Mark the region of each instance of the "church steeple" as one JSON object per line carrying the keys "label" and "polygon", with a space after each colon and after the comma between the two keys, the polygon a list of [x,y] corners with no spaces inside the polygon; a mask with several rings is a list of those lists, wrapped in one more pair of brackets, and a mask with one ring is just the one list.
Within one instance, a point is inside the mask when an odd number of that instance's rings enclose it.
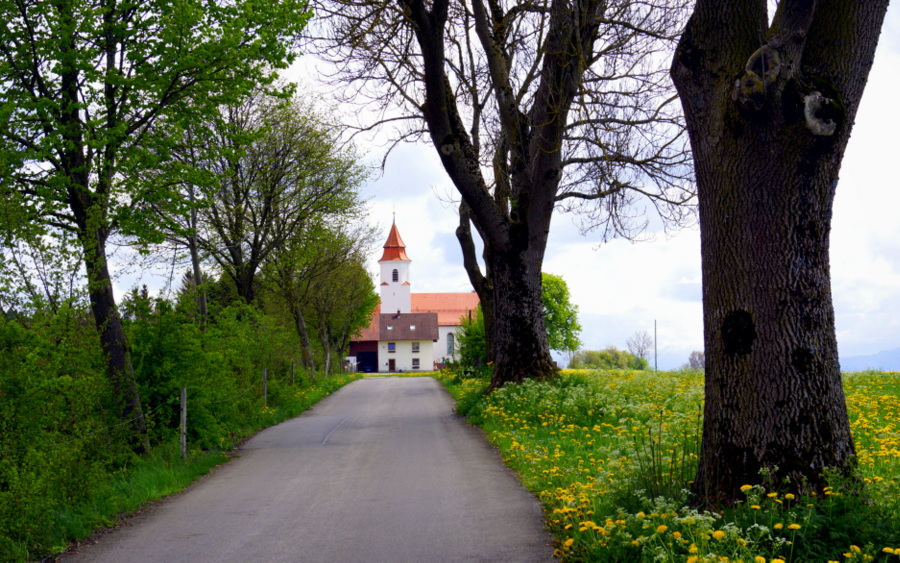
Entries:
{"label": "church steeple", "polygon": [[384,245],[384,252],[379,262],[386,261],[411,261],[408,257],[405,250],[406,247],[400,235],[394,220],[386,242]]}
{"label": "church steeple", "polygon": [[409,269],[411,261],[405,252],[406,247],[400,235],[394,220],[385,245],[383,254],[379,262],[381,273],[381,312],[386,313],[411,313],[411,285],[409,279]]}

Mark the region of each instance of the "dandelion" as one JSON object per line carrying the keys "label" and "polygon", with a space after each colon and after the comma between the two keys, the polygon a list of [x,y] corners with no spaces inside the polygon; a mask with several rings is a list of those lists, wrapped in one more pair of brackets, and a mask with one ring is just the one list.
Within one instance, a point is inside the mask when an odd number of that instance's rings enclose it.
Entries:
{"label": "dandelion", "polygon": [[776,523],[773,527],[774,529],[779,530],[783,528],[783,524],[781,523]]}
{"label": "dandelion", "polygon": [[900,555],[900,553],[898,553],[898,550],[893,549],[890,547],[886,547],[881,550],[885,553],[892,554],[896,554]]}
{"label": "dandelion", "polygon": [[791,500],[795,499],[795,495],[791,494],[793,493],[788,493],[783,497],[787,500]]}
{"label": "dandelion", "polygon": [[[680,539],[682,535],[680,532],[676,531],[677,532],[673,532],[673,537],[677,539]],[[886,548],[884,549],[888,549],[890,548]]]}
{"label": "dandelion", "polygon": [[761,556],[756,556],[754,559],[754,563],[766,563],[766,558]]}
{"label": "dandelion", "polygon": [[776,492],[771,492],[773,493],[768,493],[767,496],[769,498],[774,498],[778,496],[778,493]]}
{"label": "dandelion", "polygon": [[761,508],[760,505],[751,505],[751,509],[758,510],[762,509]]}
{"label": "dandelion", "polygon": [[785,561],[781,559],[772,559],[770,563],[785,563]]}
{"label": "dandelion", "polygon": [[746,492],[752,489],[753,488],[751,485],[747,484],[740,486],[740,491],[742,492]]}
{"label": "dandelion", "polygon": [[574,538],[568,538],[564,543],[565,547],[571,547],[571,546],[574,542],[575,541]]}
{"label": "dandelion", "polygon": [[802,526],[801,525],[796,523],[793,523],[788,525],[788,529],[791,530],[797,530],[801,529]]}
{"label": "dandelion", "polygon": [[850,548],[854,553],[860,553],[861,551],[861,550],[858,546],[854,545],[851,545]]}
{"label": "dandelion", "polygon": [[666,525],[661,525],[657,527],[656,532],[660,534],[664,533],[668,528]]}
{"label": "dandelion", "polygon": [[716,530],[712,535],[716,540],[720,540],[724,538],[726,534],[725,533],[724,531],[720,530]]}

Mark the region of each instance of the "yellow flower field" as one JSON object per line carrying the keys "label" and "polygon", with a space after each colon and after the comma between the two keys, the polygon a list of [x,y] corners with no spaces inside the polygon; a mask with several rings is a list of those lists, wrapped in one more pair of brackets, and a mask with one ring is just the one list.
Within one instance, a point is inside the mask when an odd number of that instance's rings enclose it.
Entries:
{"label": "yellow flower field", "polygon": [[900,473],[900,373],[862,373],[845,375],[847,402],[858,454],[859,476],[866,486],[862,499],[842,496],[837,485],[818,498],[799,498],[757,485],[742,488],[747,501],[723,514],[699,512],[689,506],[688,490],[698,462],[704,378],[700,372],[671,372],[566,370],[557,382],[527,382],[504,387],[483,400],[479,398],[488,382],[442,372],[437,376],[450,389],[473,423],[483,427],[506,461],[544,505],[548,525],[557,538],[556,556],[568,561],[815,561],[854,559],[900,560]]}

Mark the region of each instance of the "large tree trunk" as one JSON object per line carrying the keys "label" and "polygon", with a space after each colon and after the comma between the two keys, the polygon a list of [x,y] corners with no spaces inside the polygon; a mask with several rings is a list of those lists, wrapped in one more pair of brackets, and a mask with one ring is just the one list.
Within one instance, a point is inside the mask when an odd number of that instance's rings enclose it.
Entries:
{"label": "large tree trunk", "polygon": [[[842,386],[835,333],[829,269],[829,232],[838,171],[871,62],[887,2],[782,2],[770,28],[761,2],[700,2],[679,44],[672,70],[686,114],[695,160],[700,215],[706,358],[705,414],[699,471],[694,487],[702,503],[717,505],[738,500],[741,485],[761,482],[760,469],[772,470],[777,483],[789,477],[792,487],[822,488],[825,467],[846,469],[854,453]],[[835,101],[815,107],[816,95]],[[772,38],[765,47],[759,43],[761,37]],[[836,43],[834,36],[851,38]]]}
{"label": "large tree trunk", "polygon": [[520,382],[529,378],[547,378],[556,376],[557,371],[549,351],[549,345],[544,321],[541,278],[541,266],[544,246],[528,248],[513,244],[512,248],[500,250],[494,249],[488,254],[491,275],[493,314],[491,346],[488,353],[494,363],[490,389],[499,387],[508,382]]}

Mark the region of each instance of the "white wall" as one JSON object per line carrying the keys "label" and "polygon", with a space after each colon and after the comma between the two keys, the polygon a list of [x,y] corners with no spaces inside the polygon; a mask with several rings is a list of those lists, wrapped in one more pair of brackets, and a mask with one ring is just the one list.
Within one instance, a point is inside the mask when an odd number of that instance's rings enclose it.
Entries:
{"label": "white wall", "polygon": [[[388,351],[388,347],[389,341],[379,341],[378,351],[378,372],[388,372],[389,364],[389,359],[395,359],[396,371],[432,371],[435,353],[434,346],[435,343],[431,340],[422,340],[420,341],[393,341],[396,346],[396,351],[392,353]],[[419,353],[412,353],[412,342],[419,342]],[[418,358],[420,363],[419,368],[413,368],[413,358]]]}

